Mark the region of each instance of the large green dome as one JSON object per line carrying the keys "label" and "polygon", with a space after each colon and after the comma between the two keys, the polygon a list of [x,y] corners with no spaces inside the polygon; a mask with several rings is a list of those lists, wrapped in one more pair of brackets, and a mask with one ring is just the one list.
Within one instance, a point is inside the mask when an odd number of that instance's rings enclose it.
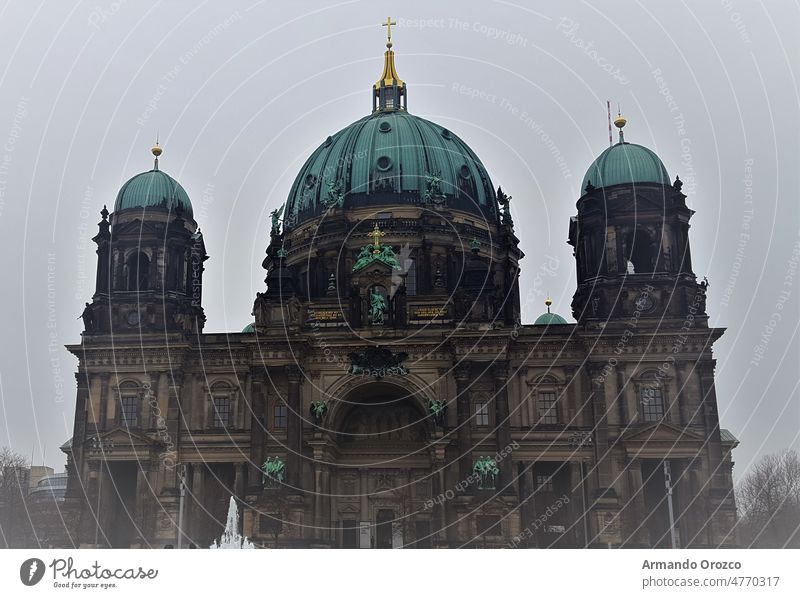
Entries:
{"label": "large green dome", "polygon": [[114,211],[152,207],[161,207],[172,210],[180,205],[184,216],[189,218],[193,217],[192,206],[188,195],[182,186],[174,179],[162,171],[155,169],[137,175],[128,180],[120,189],[115,202]]}
{"label": "large green dome", "polygon": [[666,185],[671,185],[667,171],[660,159],[654,152],[640,145],[625,142],[621,142],[612,146],[601,153],[588,169],[581,185],[581,194],[584,194],[589,183],[595,188],[608,187],[613,185],[639,183],[652,183]]}
{"label": "large green dome", "polygon": [[444,127],[400,110],[377,110],[329,137],[314,151],[301,169],[291,189],[284,214],[288,227],[317,216],[338,201],[344,207],[429,203],[436,194],[436,200],[450,207],[472,212],[496,222],[498,215],[495,192],[485,167],[465,142]]}

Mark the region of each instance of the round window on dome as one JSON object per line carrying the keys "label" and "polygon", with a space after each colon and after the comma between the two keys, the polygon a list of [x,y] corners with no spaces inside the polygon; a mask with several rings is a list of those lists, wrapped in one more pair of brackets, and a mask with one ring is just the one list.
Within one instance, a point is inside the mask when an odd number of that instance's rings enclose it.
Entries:
{"label": "round window on dome", "polygon": [[377,160],[376,164],[378,169],[382,171],[388,171],[392,166],[392,161],[390,157],[386,156],[380,156]]}
{"label": "round window on dome", "polygon": [[451,132],[447,129],[443,129],[441,132],[441,136],[446,139],[450,139],[453,137],[452,136]]}
{"label": "round window on dome", "polygon": [[305,185],[310,188],[314,186],[315,185],[317,180],[316,176],[310,174],[306,176],[305,181]]}
{"label": "round window on dome", "polygon": [[329,136],[325,139],[324,146],[326,147],[330,146],[332,142],[332,138],[333,137]]}
{"label": "round window on dome", "polygon": [[464,179],[466,179],[470,178],[471,174],[469,167],[465,164],[459,168],[459,176]]}
{"label": "round window on dome", "polygon": [[379,130],[384,133],[390,132],[392,128],[390,123],[387,121],[381,121],[379,125]]}

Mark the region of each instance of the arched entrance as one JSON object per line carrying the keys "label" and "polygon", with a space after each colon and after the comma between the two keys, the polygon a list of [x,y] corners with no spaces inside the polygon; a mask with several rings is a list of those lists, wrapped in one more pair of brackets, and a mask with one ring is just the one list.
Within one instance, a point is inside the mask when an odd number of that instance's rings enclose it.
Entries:
{"label": "arched entrance", "polygon": [[352,388],[341,398],[337,398],[335,407],[331,413],[331,427],[335,432],[337,463],[333,480],[339,531],[338,544],[343,547],[383,548],[426,547],[430,545],[430,510],[426,512],[425,504],[432,496],[432,470],[430,450],[431,424],[424,407],[424,399],[408,387],[385,381],[370,381]]}

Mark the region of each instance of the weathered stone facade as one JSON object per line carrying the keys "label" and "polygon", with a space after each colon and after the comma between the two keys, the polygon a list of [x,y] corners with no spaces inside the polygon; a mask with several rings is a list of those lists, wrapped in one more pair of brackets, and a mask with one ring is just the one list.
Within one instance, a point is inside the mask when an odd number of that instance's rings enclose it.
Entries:
{"label": "weathered stone facade", "polygon": [[[506,195],[479,187],[488,204],[470,203],[473,172],[485,177],[482,165],[459,170],[459,188],[447,188],[431,176],[415,195],[392,169],[404,156],[375,163],[382,174],[366,191],[331,184],[322,205],[306,203],[300,186],[324,184],[308,174],[292,190],[295,203],[282,215],[276,212],[264,262],[267,286],[254,302],[255,322],[242,333],[204,334],[201,294],[205,248],[195,220],[168,204],[118,210],[100,223],[98,281],[81,343],[68,347],[80,360],[67,506],[75,512],[73,538],[80,546],[206,546],[221,534],[230,495],[242,504],[242,531],[258,545],[288,547],[616,547],[667,546],[671,542],[664,475],[671,475],[675,534],[681,546],[735,545],[730,452],[736,442],[720,435],[711,346],[724,331],[707,327],[704,283],[697,284],[688,255],[688,209],[679,186],[650,182],[586,189],[569,229],[579,274],[571,324],[528,325],[520,323],[520,251]],[[267,476],[261,467],[269,459],[284,466]],[[395,110],[378,105],[375,118]],[[340,133],[321,147],[337,147]]]}

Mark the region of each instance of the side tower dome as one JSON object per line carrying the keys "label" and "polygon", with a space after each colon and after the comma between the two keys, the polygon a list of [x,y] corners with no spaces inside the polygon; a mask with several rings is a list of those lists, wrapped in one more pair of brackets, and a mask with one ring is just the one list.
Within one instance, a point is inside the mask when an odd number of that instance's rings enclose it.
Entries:
{"label": "side tower dome", "polygon": [[162,154],[162,150],[158,143],[151,150],[155,157],[153,169],[136,175],[123,184],[117,195],[114,206],[115,213],[125,210],[158,207],[173,211],[182,211],[182,215],[189,218],[193,217],[192,205],[188,195],[183,187],[173,178],[159,169],[158,158]]}
{"label": "side tower dome", "polygon": [[635,314],[637,318],[658,318],[662,326],[678,325],[690,308],[705,317],[705,284],[697,284],[692,268],[688,229],[693,211],[687,207],[680,180],[670,183],[666,169],[657,155],[647,148],[625,142],[622,130],[627,121],[620,116],[614,121],[619,130],[619,142],[601,153],[589,168],[583,182],[582,194],[577,203],[578,214],[570,221],[569,242],[574,248],[577,270],[578,284],[572,305],[573,315],[580,323],[589,324],[595,321],[601,326],[622,322]]}
{"label": "side tower dome", "polygon": [[162,152],[157,142],[151,151],[155,157],[154,168],[129,179],[117,193],[113,214],[103,208],[98,233],[93,239],[97,245],[98,263],[95,294],[83,313],[86,335],[136,333],[197,333],[202,330],[205,319],[202,307],[202,274],[207,257],[202,234],[193,218],[191,202],[184,188],[170,176],[159,170],[158,159]]}

